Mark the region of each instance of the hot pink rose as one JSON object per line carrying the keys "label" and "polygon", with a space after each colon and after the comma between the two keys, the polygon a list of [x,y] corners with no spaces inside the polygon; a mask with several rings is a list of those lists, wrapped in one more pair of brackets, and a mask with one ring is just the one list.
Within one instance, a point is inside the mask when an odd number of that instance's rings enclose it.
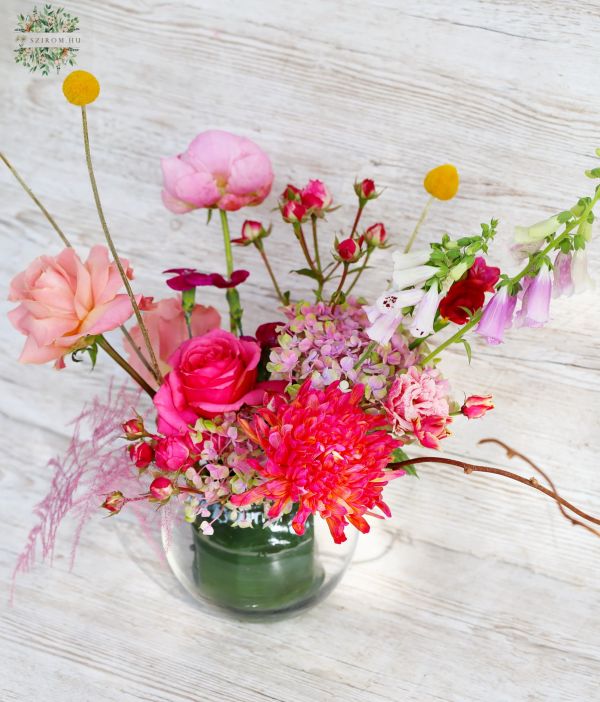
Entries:
{"label": "hot pink rose", "polygon": [[183,343],[168,360],[173,368],[153,399],[158,413],[158,431],[168,435],[185,430],[188,425],[194,424],[198,417],[210,418],[228,411],[235,411],[245,404],[261,404],[266,391],[282,392],[285,386],[285,381],[269,381],[256,384],[257,368],[261,353],[260,345],[253,340],[239,339],[230,333],[219,329],[215,329],[202,336],[195,337]]}
{"label": "hot pink rose", "polygon": [[[149,335],[151,343],[158,357],[159,367],[163,375],[172,370],[167,360],[188,337],[188,333],[180,298],[173,297],[146,304],[143,316]],[[216,308],[196,305],[192,313],[191,322],[192,334],[197,337],[220,326],[221,318]],[[125,341],[124,346],[128,356],[128,361],[147,381],[152,382],[152,377],[129,343]],[[140,349],[145,353],[145,346],[139,326],[135,325],[130,331],[131,336]]]}
{"label": "hot pink rose", "polygon": [[211,130],[199,134],[191,143],[186,151],[179,155],[162,159],[163,183],[162,199],[166,207],[174,213],[181,214],[197,208],[217,207],[223,210],[234,211],[246,206],[260,204],[270,192],[273,180],[273,174],[270,159],[256,144],[249,139],[220,130]]}
{"label": "hot pink rose", "polygon": [[[62,356],[77,348],[83,338],[90,335],[97,335],[114,329],[125,322],[134,313],[128,294],[117,294],[124,287],[117,268],[109,259],[107,248],[95,245],[91,250],[84,264],[72,248],[66,248],[56,256],[42,256],[34,260],[27,269],[16,276],[10,284],[9,300],[20,302],[19,306],[7,314],[11,322],[27,339],[19,361],[25,363],[44,363],[55,359],[60,367]],[[126,260],[121,260],[128,275],[132,279],[132,273]]]}

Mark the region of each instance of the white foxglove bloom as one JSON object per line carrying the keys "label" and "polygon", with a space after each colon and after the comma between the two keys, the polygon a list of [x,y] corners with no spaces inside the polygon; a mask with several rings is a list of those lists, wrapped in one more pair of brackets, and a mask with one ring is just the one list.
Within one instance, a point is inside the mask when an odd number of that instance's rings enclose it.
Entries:
{"label": "white foxglove bloom", "polygon": [[571,275],[574,291],[577,294],[589,290],[595,289],[595,282],[590,276],[588,271],[587,254],[584,249],[578,249],[573,254],[571,268]]}
{"label": "white foxglove bloom", "polygon": [[431,252],[430,250],[420,250],[412,252],[404,253],[396,250],[392,255],[395,271],[403,270],[416,267],[417,266],[424,265],[429,260]]}
{"label": "white foxglove bloom", "polygon": [[434,275],[438,269],[434,266],[423,265],[401,270],[396,270],[395,268],[392,278],[394,287],[399,290],[416,285],[420,285]]}
{"label": "white foxglove bloom", "polygon": [[560,226],[558,216],[554,216],[528,227],[519,226],[515,227],[515,242],[519,244],[524,244],[529,242],[540,241],[556,232]]}
{"label": "white foxglove bloom", "polygon": [[423,337],[432,334],[435,316],[439,304],[440,296],[436,285],[433,285],[425,294],[415,309],[412,321],[408,329],[414,337]]}
{"label": "white foxglove bloom", "polygon": [[402,310],[407,307],[416,305],[423,297],[424,291],[420,289],[413,289],[397,292],[388,292],[379,297],[375,304],[363,307],[371,324],[365,331],[370,339],[381,345],[387,344],[395,333],[404,316]]}

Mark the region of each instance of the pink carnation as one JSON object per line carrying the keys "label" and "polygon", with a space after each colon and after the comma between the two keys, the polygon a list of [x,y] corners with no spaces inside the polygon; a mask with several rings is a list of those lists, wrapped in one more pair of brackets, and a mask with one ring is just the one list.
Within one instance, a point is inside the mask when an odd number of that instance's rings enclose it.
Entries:
{"label": "pink carnation", "polygon": [[[58,367],[62,365],[62,357],[80,346],[84,337],[101,334],[116,328],[125,322],[133,313],[131,302],[127,294],[118,292],[124,286],[115,263],[109,261],[108,250],[102,246],[94,246],[84,264],[72,248],[66,248],[56,256],[42,256],[36,259],[12,280],[9,293],[9,300],[21,303],[7,315],[14,327],[28,337],[19,360],[24,363],[41,363],[56,361]],[[127,260],[121,260],[129,278],[134,277]]]}
{"label": "pink carnation", "polygon": [[[161,372],[164,376],[172,369],[167,360],[188,337],[188,333],[180,298],[171,297],[147,305],[143,313],[144,322],[147,328],[152,346],[157,355]],[[192,335],[200,336],[220,326],[221,318],[216,308],[196,305],[192,313],[191,320]],[[125,340],[124,345],[130,365],[142,375],[147,381],[152,382],[152,377],[129,342]],[[146,353],[144,342],[139,326],[135,325],[130,331],[135,344],[141,349],[142,353]]]}
{"label": "pink carnation", "polygon": [[385,409],[397,435],[403,437],[408,434],[414,434],[423,446],[434,449],[439,448],[439,441],[449,435],[447,426],[450,422],[448,396],[449,389],[447,381],[441,379],[439,372],[434,369],[425,369],[421,371],[413,365],[406,373],[398,376],[393,383],[385,402]]}
{"label": "pink carnation", "polygon": [[191,143],[185,152],[179,155],[162,159],[163,183],[162,200],[168,209],[178,215],[197,208],[217,207],[223,210],[234,211],[246,206],[260,204],[270,192],[273,180],[271,163],[267,155],[251,140],[225,131],[211,130],[199,134]]}

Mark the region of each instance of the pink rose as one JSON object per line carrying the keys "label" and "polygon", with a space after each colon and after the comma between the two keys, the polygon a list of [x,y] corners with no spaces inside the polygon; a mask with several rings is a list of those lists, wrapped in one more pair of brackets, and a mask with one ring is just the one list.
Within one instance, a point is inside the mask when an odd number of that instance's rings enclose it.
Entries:
{"label": "pink rose", "polygon": [[223,210],[234,211],[246,206],[258,205],[265,199],[271,190],[273,175],[270,159],[255,143],[246,138],[223,131],[211,130],[199,134],[184,153],[162,159],[163,183],[162,199],[165,206],[174,213],[181,214],[197,208],[217,207]]}
{"label": "pink rose", "polygon": [[[42,256],[34,260],[27,269],[16,276],[10,284],[9,300],[21,302],[8,316],[13,326],[28,337],[19,360],[24,363],[43,363],[54,360],[60,368],[62,356],[79,347],[83,337],[101,334],[116,328],[125,322],[134,313],[128,294],[117,294],[123,285],[116,264],[110,262],[107,249],[102,246],[94,246],[84,264],[72,248],[66,248],[56,256]],[[129,278],[133,277],[127,261],[123,258],[122,262]]]}
{"label": "pink rose", "polygon": [[199,454],[198,448],[192,442],[189,432],[181,434],[172,434],[158,440],[156,444],[154,458],[157,467],[166,471],[174,471],[185,470],[191,466],[198,458]]}
{"label": "pink rose", "polygon": [[332,197],[327,188],[321,180],[310,180],[306,186],[301,190],[301,199],[302,203],[307,209],[317,211],[315,212],[321,214],[331,206],[332,202]]}
{"label": "pink rose", "polygon": [[[188,333],[180,298],[173,297],[161,300],[156,303],[146,303],[143,318],[147,328],[151,343],[157,355],[160,369],[163,376],[172,369],[167,360],[188,337]],[[192,313],[191,325],[193,336],[199,336],[220,326],[221,318],[216,308],[196,305]],[[128,362],[136,370],[149,382],[153,381],[152,377],[127,340],[124,340],[124,347],[128,355]],[[131,336],[138,347],[146,354],[144,342],[139,326],[135,325],[130,331]]]}
{"label": "pink rose", "polygon": [[260,404],[266,391],[282,392],[286,381],[269,381],[256,384],[258,365],[261,353],[260,345],[255,340],[239,339],[230,333],[219,329],[215,329],[202,336],[195,337],[183,343],[168,361],[173,368],[153,399],[158,413],[158,431],[167,435],[186,430],[187,426],[194,424],[198,417],[210,418],[229,411],[235,411],[245,404]]}

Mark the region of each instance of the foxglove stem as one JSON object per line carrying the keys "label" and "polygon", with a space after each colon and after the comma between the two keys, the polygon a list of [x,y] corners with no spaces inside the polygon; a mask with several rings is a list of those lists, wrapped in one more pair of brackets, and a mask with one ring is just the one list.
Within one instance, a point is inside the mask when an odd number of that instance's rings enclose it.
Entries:
{"label": "foxglove stem", "polygon": [[481,311],[478,311],[470,320],[469,322],[462,327],[454,334],[428,354],[419,364],[423,367],[440,353],[448,347],[461,339],[464,335],[467,332],[475,326],[479,321],[481,317]]}
{"label": "foxglove stem", "polygon": [[369,260],[372,253],[373,249],[370,248],[367,252],[365,256],[362,264],[346,292],[347,296],[351,292],[367,266]]}
{"label": "foxglove stem", "polygon": [[270,277],[276,293],[278,298],[282,304],[285,304],[285,299],[278,284],[266,253],[263,242],[259,239],[254,242],[254,243],[259,252],[264,263],[267,271]]}
{"label": "foxglove stem", "polygon": [[134,295],[128,278],[125,272],[111,236],[105,219],[99,195],[92,163],[88,129],[86,108],[84,104],[81,108],[82,112],[82,121],[84,145],[87,165],[89,175],[94,198],[101,225],[109,248],[116,264],[130,300],[141,332],[148,352],[153,370],[153,374],[159,384],[163,381],[162,377],[154,351],[152,347],[147,329],[145,325],[137,302]]}
{"label": "foxglove stem", "polygon": [[[239,298],[239,294],[235,288],[231,288],[226,290],[226,298],[228,302],[230,314],[230,329],[233,334],[238,330],[240,334],[242,333],[241,322],[241,308]],[[234,268],[230,231],[227,214],[225,210],[219,209],[220,218],[223,236],[226,264],[227,277],[231,278]]]}
{"label": "foxglove stem", "polygon": [[407,244],[404,250],[404,253],[408,253],[411,249],[415,241],[421,226],[423,223],[428,213],[430,207],[434,199],[434,196],[430,196],[426,203],[422,212],[415,226]]}
{"label": "foxglove stem", "polygon": [[10,171],[18,182],[44,215],[49,223],[54,229],[65,245],[65,246],[72,249],[72,245],[52,216],[22,178],[14,167],[2,152],[0,152],[0,157]]}
{"label": "foxglove stem", "polygon": [[100,335],[96,337],[97,345],[104,350],[134,381],[152,398],[157,393],[122,356],[117,351],[107,340],[104,336]]}

